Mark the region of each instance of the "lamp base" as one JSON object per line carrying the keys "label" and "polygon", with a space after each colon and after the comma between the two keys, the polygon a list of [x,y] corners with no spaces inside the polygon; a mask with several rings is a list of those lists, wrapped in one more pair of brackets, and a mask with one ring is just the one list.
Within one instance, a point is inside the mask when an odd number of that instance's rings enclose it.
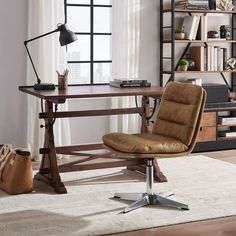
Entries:
{"label": "lamp base", "polygon": [[41,83],[39,84],[34,84],[34,90],[55,90],[55,85],[53,84],[45,83]]}

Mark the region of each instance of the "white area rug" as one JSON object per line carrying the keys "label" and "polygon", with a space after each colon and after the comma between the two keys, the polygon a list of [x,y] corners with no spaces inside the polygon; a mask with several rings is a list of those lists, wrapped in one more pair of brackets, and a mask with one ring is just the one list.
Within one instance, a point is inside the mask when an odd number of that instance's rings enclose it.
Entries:
{"label": "white area rug", "polygon": [[236,215],[236,165],[216,160],[202,156],[193,156],[195,157],[164,159],[159,160],[161,168],[168,177],[168,183],[155,183],[154,188],[156,192],[160,192],[168,190],[173,190],[176,194],[171,198],[184,203],[189,204],[190,210],[186,211],[177,210],[158,206],[150,206],[136,210],[126,214],[121,213],[127,202],[112,199],[113,192],[144,192],[146,188],[145,185],[145,176],[141,174],[128,171],[123,168],[117,168],[70,173],[62,174],[62,178],[68,190],[68,194],[60,195],[54,194],[50,187],[38,182],[34,193],[14,196],[9,196],[0,190],[0,236],[19,236],[55,235],[59,236],[70,235],[103,235],[113,233],[154,227],[213,218]]}

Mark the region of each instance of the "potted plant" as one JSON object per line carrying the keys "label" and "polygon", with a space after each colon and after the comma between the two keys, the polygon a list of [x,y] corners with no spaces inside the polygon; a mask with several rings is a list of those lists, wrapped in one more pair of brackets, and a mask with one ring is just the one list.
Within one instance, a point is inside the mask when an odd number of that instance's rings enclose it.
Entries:
{"label": "potted plant", "polygon": [[181,59],[179,63],[179,67],[181,71],[187,71],[188,69],[189,64],[188,60],[184,59]]}
{"label": "potted plant", "polygon": [[185,35],[184,28],[183,27],[179,28],[181,27],[177,27],[175,30],[175,39],[177,40],[181,40],[185,39]]}

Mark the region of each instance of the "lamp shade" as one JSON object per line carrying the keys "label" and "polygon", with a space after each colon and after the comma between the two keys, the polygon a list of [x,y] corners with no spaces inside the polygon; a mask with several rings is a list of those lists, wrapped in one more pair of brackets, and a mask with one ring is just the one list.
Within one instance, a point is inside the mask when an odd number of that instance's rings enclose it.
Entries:
{"label": "lamp shade", "polygon": [[78,39],[75,33],[70,30],[69,29],[67,25],[65,24],[60,24],[57,26],[59,31],[60,31],[59,42],[60,40],[60,45],[63,46],[67,45],[77,40]]}

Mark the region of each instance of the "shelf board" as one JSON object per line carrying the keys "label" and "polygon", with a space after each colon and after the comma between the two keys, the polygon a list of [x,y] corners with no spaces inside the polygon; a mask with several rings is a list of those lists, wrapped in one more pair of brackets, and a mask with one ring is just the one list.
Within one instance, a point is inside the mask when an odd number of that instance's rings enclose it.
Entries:
{"label": "shelf board", "polygon": [[236,125],[236,124],[218,124],[218,127],[222,128],[223,127],[235,127]]}
{"label": "shelf board", "polygon": [[[175,43],[212,43],[217,44],[215,43],[219,44],[217,43],[221,44],[232,43],[236,43],[236,40],[174,40]],[[163,43],[170,43],[173,41],[169,40],[163,40]]]}
{"label": "shelf board", "polygon": [[[236,73],[236,70],[226,70],[222,71],[176,71],[173,73],[182,74],[180,73],[187,74],[206,74],[221,73]],[[163,71],[164,74],[171,74],[171,71]]]}
{"label": "shelf board", "polygon": [[[176,8],[175,10],[174,8],[174,12],[185,13],[213,13],[218,14],[216,13],[221,14],[232,14],[236,13],[236,11],[230,11],[216,10],[212,10],[196,9],[181,9]],[[172,12],[172,10],[170,9],[164,9],[163,12]]]}
{"label": "shelf board", "polygon": [[217,137],[217,140],[235,140],[236,138],[236,136],[232,137]]}
{"label": "shelf board", "polygon": [[229,102],[231,101],[227,102],[213,103],[206,103],[205,107],[205,111],[223,111],[236,110],[236,102]]}

